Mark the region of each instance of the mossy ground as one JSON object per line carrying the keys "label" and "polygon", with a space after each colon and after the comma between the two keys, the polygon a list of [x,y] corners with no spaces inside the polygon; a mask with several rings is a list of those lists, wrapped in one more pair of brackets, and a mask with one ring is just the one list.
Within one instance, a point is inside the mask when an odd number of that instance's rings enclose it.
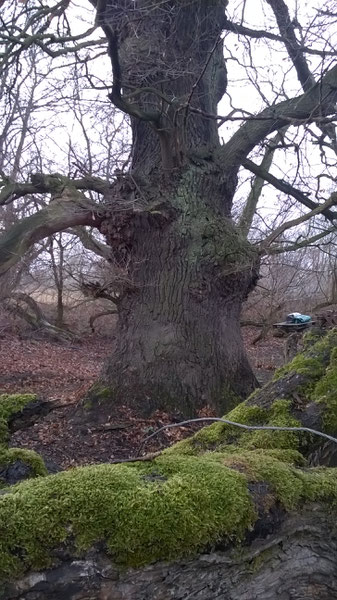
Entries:
{"label": "mossy ground", "polygon": [[[301,434],[289,432],[247,431],[222,423],[216,423],[168,449],[152,461],[125,464],[82,467],[47,477],[27,481],[12,487],[0,499],[0,577],[4,580],[17,577],[25,571],[47,567],[54,563],[60,547],[75,557],[96,545],[106,549],[112,560],[124,565],[139,566],[159,560],[170,560],[192,555],[220,543],[238,544],[244,541],[246,533],[252,529],[258,517],[250,489],[253,482],[264,482],[268,488],[268,508],[276,503],[286,510],[295,510],[310,502],[324,502],[328,508],[327,513],[337,509],[337,479],[335,469],[309,468],[301,451]],[[287,372],[300,368],[308,374],[310,381],[307,403],[315,400],[324,406],[328,428],[336,428],[336,379],[337,347],[337,334],[333,333],[305,356],[292,362]],[[292,399],[277,398],[267,410],[258,405],[259,395],[247,402],[243,402],[226,415],[227,420],[253,425],[297,426],[301,424],[294,416]],[[306,358],[322,361],[315,371]]]}

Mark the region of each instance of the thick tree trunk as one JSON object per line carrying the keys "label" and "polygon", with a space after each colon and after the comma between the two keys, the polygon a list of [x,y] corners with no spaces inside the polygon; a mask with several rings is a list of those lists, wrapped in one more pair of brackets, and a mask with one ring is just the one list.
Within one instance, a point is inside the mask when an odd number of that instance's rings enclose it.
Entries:
{"label": "thick tree trunk", "polygon": [[111,193],[112,215],[103,221],[101,228],[112,248],[120,287],[119,318],[116,334],[116,348],[104,371],[98,396],[107,398],[106,384],[115,401],[136,405],[146,412],[168,407],[190,416],[203,406],[210,405],[220,412],[249,394],[257,384],[244,352],[239,323],[241,305],[255,282],[257,274],[257,258],[249,244],[236,232],[230,217],[233,195],[235,190],[237,165],[227,170],[217,157],[220,147],[216,120],[203,115],[216,114],[217,105],[226,88],[226,71],[223,55],[221,33],[225,20],[225,2],[218,0],[171,3],[160,3],[144,0],[119,5],[108,0],[103,11],[98,4],[98,19],[107,35],[114,73],[112,101],[131,116],[133,139],[131,171],[128,175],[119,175]]}
{"label": "thick tree trunk", "polygon": [[116,400],[137,405],[147,413],[159,408],[172,408],[190,416],[203,406],[210,405],[220,413],[251,391],[257,385],[244,352],[239,323],[241,305],[256,280],[256,256],[247,242],[239,236],[225,210],[222,196],[226,183],[220,177],[215,163],[205,166],[206,161],[200,160],[198,165],[191,164],[172,182],[164,181],[157,191],[143,187],[144,195],[161,198],[161,202],[148,202],[145,209],[130,215],[123,213],[118,224],[113,217],[103,223],[102,230],[106,234],[120,265],[125,261],[126,267],[122,293],[118,304],[119,318],[116,334],[116,350],[106,366],[103,378]]}

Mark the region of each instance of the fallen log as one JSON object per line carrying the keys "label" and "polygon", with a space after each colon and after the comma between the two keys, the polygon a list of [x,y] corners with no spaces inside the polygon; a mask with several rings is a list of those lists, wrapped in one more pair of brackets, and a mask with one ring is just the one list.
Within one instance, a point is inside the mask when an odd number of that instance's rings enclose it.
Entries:
{"label": "fallen log", "polygon": [[[325,336],[305,340],[303,353],[277,372],[273,380],[227,414],[225,419],[260,429],[251,430],[220,422],[213,424],[158,454],[133,462],[84,467],[25,482],[10,489],[0,500],[0,576],[3,581],[0,600],[32,599],[37,600],[84,600],[89,597],[93,600],[161,600],[193,598],[200,600],[272,600],[276,598],[318,600],[337,599],[337,534],[335,525],[337,505],[337,480],[335,466],[322,466],[322,450],[328,452],[324,464],[331,464],[332,449],[327,451],[325,439],[302,430],[309,427],[336,438],[337,430],[337,333],[334,329]],[[320,468],[312,467],[313,457],[320,454]]]}

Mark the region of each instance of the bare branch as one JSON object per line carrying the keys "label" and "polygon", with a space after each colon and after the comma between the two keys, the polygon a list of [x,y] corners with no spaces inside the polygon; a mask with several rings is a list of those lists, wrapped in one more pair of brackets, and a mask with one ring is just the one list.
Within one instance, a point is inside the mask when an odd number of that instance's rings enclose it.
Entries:
{"label": "bare branch", "polygon": [[[310,199],[306,194],[295,188],[288,183],[275,177],[261,166],[256,165],[254,162],[248,159],[243,159],[242,165],[259,177],[271,184],[277,189],[294,198],[309,209],[314,210],[320,207],[318,204]],[[333,212],[329,210],[328,206],[331,206],[331,202],[323,211],[320,211],[325,217],[331,221],[337,218],[337,212]]]}
{"label": "bare branch", "polygon": [[32,245],[42,239],[55,233],[75,226],[86,225],[94,227],[98,227],[102,220],[102,215],[99,206],[75,190],[67,188],[63,193],[62,197],[51,201],[49,205],[33,215],[23,219],[15,225],[6,233],[0,239],[0,275],[4,274],[10,267],[17,263]]}
{"label": "bare branch", "polygon": [[[291,21],[288,8],[284,0],[267,0],[273,11],[282,37],[284,38],[284,42],[289,56],[296,70],[298,78],[304,91],[308,91],[315,81],[306,59],[303,54],[297,41],[294,23]],[[337,148],[335,128],[336,127],[321,123],[318,123],[318,127],[322,130],[323,136],[327,135],[331,140],[333,148],[337,154]]]}
{"label": "bare branch", "polygon": [[253,120],[248,121],[244,124],[240,128],[222,148],[222,155],[226,166],[239,167],[243,160],[256,145],[272,132],[285,126],[292,124],[315,122],[320,117],[335,114],[337,97],[337,64],[324,74],[322,79],[301,96],[295,97],[266,108]]}
{"label": "bare branch", "polygon": [[289,55],[294,65],[300,82],[305,92],[308,91],[315,82],[314,78],[303,55],[296,38],[294,25],[291,21],[288,8],[284,1],[285,0],[267,0],[267,2],[271,7],[274,13],[280,32]]}
{"label": "bare branch", "polygon": [[9,178],[0,181],[0,205],[4,205],[26,195],[33,194],[55,193],[56,191],[60,191],[67,185],[79,190],[89,190],[104,194],[109,187],[108,183],[102,179],[88,176],[77,180],[73,180],[62,175],[58,174],[47,175],[41,173],[31,174],[31,183],[22,183],[14,182]]}
{"label": "bare branch", "polygon": [[83,246],[87,249],[93,252],[99,256],[107,260],[111,260],[111,248],[107,245],[93,237],[85,228],[81,227],[75,227],[72,231],[76,237],[80,240]]}
{"label": "bare branch", "polygon": [[[262,190],[265,183],[265,178],[257,175],[252,185],[251,191],[248,197],[241,215],[238,225],[243,235],[247,236],[251,227],[258,203],[261,196]],[[275,151],[279,142],[283,140],[283,136],[279,131],[274,138],[268,143],[263,159],[260,166],[261,171],[268,172],[272,164]]]}
{"label": "bare branch", "polygon": [[317,243],[321,241],[332,233],[336,231],[336,227],[332,227],[308,238],[303,239],[301,235],[301,241],[296,241],[290,244],[283,246],[273,246],[265,250],[265,255],[273,255],[296,251],[301,249],[316,245]]}
{"label": "bare branch", "polygon": [[279,236],[287,230],[291,228],[296,227],[301,224],[318,215],[318,214],[322,214],[329,207],[337,204],[337,194],[335,191],[330,197],[324,204],[318,206],[313,210],[299,217],[286,222],[281,225],[275,230],[262,242],[261,247],[262,253],[264,253],[266,247],[271,245]]}
{"label": "bare branch", "polygon": [[[227,20],[223,30],[226,30],[238,34],[244,35],[251,38],[256,39],[268,39],[280,42],[285,44],[285,39],[280,35],[275,34],[264,30],[257,30],[246,27],[238,23],[230,22],[232,21]],[[298,48],[301,52],[308,54],[320,56],[325,57],[332,56],[336,56],[337,52],[333,50],[321,50],[317,48],[310,48],[299,43]]]}
{"label": "bare branch", "polygon": [[105,316],[113,314],[117,314],[117,310],[106,310],[101,312],[100,312],[90,316],[89,320],[89,324],[92,332],[93,332],[94,334],[95,330],[94,324],[96,320]]}

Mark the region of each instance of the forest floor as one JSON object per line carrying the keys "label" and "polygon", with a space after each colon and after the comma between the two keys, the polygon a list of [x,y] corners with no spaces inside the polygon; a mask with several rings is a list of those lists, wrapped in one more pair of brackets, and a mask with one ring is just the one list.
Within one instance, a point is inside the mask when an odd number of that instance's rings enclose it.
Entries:
{"label": "forest floor", "polygon": [[[0,363],[2,367],[0,377],[0,393],[35,393],[41,398],[50,402],[52,410],[31,427],[15,432],[11,438],[11,446],[29,448],[40,453],[49,464],[63,469],[78,465],[98,463],[134,457],[145,437],[164,425],[181,420],[179,416],[160,412],[155,413],[150,419],[141,418],[122,405],[106,423],[93,426],[87,425],[75,418],[80,401],[97,377],[105,359],[111,351],[111,340],[102,336],[88,336],[80,342],[72,343],[58,343],[28,336],[24,337],[11,333],[0,338]],[[275,369],[282,364],[283,348],[283,340],[271,336],[255,345],[252,344],[257,331],[245,328],[243,333],[250,360],[261,383],[265,383],[272,375]],[[161,449],[191,434],[192,427],[180,427],[164,431],[146,445],[147,452]],[[199,416],[212,416],[211,411],[205,411]]]}

